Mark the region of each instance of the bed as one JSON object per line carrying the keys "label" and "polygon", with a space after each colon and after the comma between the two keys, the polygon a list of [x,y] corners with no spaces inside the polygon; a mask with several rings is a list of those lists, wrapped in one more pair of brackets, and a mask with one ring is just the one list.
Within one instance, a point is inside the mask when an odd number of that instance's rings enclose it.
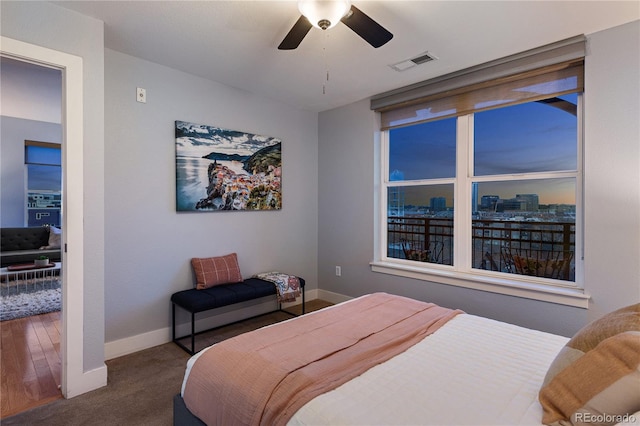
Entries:
{"label": "bed", "polygon": [[[545,424],[640,424],[640,304],[625,308],[586,328],[571,339],[440,307],[433,304],[384,293],[375,293],[229,339],[203,350],[188,361],[180,395],[174,399],[174,425],[204,424],[375,425],[536,425]],[[598,343],[613,340],[605,352],[610,358],[603,359]],[[604,375],[604,384],[593,384],[592,376]],[[586,375],[588,384],[584,386],[579,382]],[[567,388],[578,389],[567,396]]]}

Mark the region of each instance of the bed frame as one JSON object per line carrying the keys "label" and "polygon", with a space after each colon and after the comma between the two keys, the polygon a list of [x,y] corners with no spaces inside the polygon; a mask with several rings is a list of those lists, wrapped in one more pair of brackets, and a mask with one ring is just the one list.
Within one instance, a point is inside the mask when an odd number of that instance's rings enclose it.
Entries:
{"label": "bed frame", "polygon": [[184,401],[180,394],[174,395],[173,404],[173,426],[205,426],[207,425],[197,417],[190,412],[186,406]]}

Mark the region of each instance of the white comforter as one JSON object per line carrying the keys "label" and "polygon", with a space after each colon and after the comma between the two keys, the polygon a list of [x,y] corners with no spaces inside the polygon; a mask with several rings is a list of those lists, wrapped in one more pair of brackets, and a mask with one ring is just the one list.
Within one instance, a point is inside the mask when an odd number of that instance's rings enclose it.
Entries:
{"label": "white comforter", "polygon": [[568,338],[541,332],[463,313],[412,348],[330,392],[316,398],[300,409],[290,421],[291,425],[541,425],[542,411],[537,396],[548,367]]}

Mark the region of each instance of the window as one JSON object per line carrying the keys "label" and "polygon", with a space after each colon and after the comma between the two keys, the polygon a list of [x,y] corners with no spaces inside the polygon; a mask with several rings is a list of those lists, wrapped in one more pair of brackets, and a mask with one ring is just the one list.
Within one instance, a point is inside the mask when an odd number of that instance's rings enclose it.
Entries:
{"label": "window", "polygon": [[25,151],[26,185],[26,216],[25,221],[28,226],[52,225],[59,228],[61,219],[61,186],[62,182],[61,165],[61,149],[60,144],[32,141],[25,141]]}
{"label": "window", "polygon": [[456,118],[449,118],[390,130],[387,137],[388,145],[387,215],[388,219],[387,244],[387,257],[448,265],[453,265],[453,215],[454,187],[456,171]]}
{"label": "window", "polygon": [[[582,265],[581,246],[581,95],[583,88],[583,40],[573,40],[559,47],[566,53],[566,45],[578,51],[574,59],[548,62],[549,51],[558,52],[557,44],[525,56],[532,65],[523,71],[512,62],[521,64],[522,54],[513,60],[500,60],[498,77],[485,79],[494,65],[410,88],[416,99],[408,99],[401,93],[384,94],[372,100],[372,108],[381,112],[382,133],[381,154],[382,162],[377,254],[372,265],[376,271],[586,307],[587,298],[581,290]],[[512,74],[504,72],[505,63],[519,70]],[[390,104],[379,106],[389,98],[394,99]],[[542,56],[544,65],[537,68]]]}
{"label": "window", "polygon": [[578,172],[578,95],[574,93],[560,98],[526,103],[473,114],[473,143],[469,145],[472,170],[470,199],[472,211],[472,267],[513,274],[575,282],[575,248],[576,194],[580,176]]}

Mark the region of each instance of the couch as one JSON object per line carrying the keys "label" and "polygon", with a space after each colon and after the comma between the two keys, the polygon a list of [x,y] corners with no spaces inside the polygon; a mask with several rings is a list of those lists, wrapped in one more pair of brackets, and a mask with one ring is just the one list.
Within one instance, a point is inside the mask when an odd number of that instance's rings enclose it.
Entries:
{"label": "couch", "polygon": [[23,263],[31,263],[37,258],[42,255],[48,256],[51,262],[61,262],[61,256],[60,229],[53,227],[8,227],[4,228],[0,228],[0,259],[1,267]]}

